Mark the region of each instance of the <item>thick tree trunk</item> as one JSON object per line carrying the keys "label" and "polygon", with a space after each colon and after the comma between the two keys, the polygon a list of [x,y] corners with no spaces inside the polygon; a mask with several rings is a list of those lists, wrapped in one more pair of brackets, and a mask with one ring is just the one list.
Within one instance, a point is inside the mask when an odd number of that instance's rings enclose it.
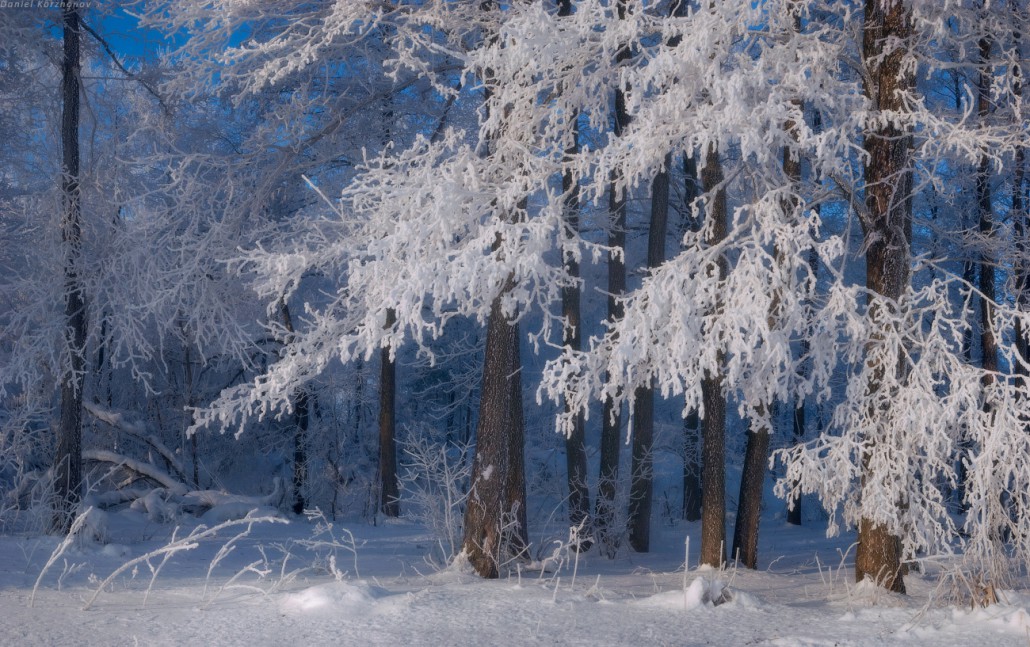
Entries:
{"label": "thick tree trunk", "polygon": [[[702,519],[700,564],[720,567],[724,564],[726,547],[725,510],[725,421],[726,405],[722,387],[723,378],[720,367],[715,374],[707,374],[702,381],[702,394],[705,414],[702,423]],[[706,215],[712,225],[706,242],[710,245],[717,244],[727,237],[728,229],[726,195],[722,185],[724,178],[718,151],[712,146],[705,152],[705,162],[700,175],[705,193],[715,191]],[[725,257],[719,260],[720,278],[726,278],[728,271],[728,265]]]}
{"label": "thick tree trunk", "polygon": [[[596,512],[597,533],[603,550],[609,557],[613,557],[618,548],[623,529],[614,527],[616,517],[615,500],[619,476],[621,416],[615,414],[615,402],[606,399],[603,406],[600,446],[600,463]],[[626,242],[626,191],[617,191],[615,185],[617,178],[613,178],[609,193],[609,208],[612,219],[608,236],[608,245],[612,250],[608,255],[608,287],[607,314],[610,322],[623,318],[623,305],[618,299],[624,292],[626,285],[626,272],[623,254]],[[615,113],[614,136],[619,137],[629,124],[624,91],[620,89],[615,91]],[[622,47],[616,55],[616,62],[626,61],[630,55],[629,47]],[[621,20],[626,14],[626,4],[624,0],[619,0],[617,4],[618,14]]]}
{"label": "thick tree trunk", "polygon": [[[379,469],[380,511],[388,517],[396,517],[400,516],[399,497],[399,488],[397,476],[396,439],[395,425],[396,367],[390,348],[381,348],[380,353],[379,434]],[[396,320],[395,310],[387,309],[386,326],[392,326]]]}
{"label": "thick tree trunk", "polygon": [[62,190],[64,201],[64,212],[62,222],[62,238],[66,254],[64,270],[65,322],[65,342],[70,364],[64,368],[61,378],[60,419],[54,465],[55,511],[49,530],[61,535],[69,530],[81,497],[82,467],[82,448],[81,443],[84,358],[87,326],[84,300],[78,275],[81,250],[79,128],[79,108],[81,81],[80,54],[80,14],[74,4],[70,3],[63,9],[62,116]]}
{"label": "thick tree trunk", "polygon": [[732,557],[745,567],[751,569],[757,569],[759,527],[761,507],[770,443],[770,432],[763,427],[749,432],[746,445],[733,541]]}
{"label": "thick tree trunk", "polygon": [[526,525],[523,433],[518,326],[508,321],[501,309],[502,293],[493,300],[488,321],[475,452],[470,490],[465,512],[463,550],[476,572],[483,577],[496,579],[505,563],[523,554],[528,544]]}
{"label": "thick tree trunk", "polygon": [[[910,137],[893,123],[881,121],[873,116],[864,143],[867,159],[865,177],[867,214],[863,220],[866,246],[867,288],[891,300],[901,298],[909,284],[910,249],[908,208],[909,198],[904,192],[911,182],[904,178],[910,174]],[[911,35],[911,16],[906,4],[901,2],[885,3],[880,0],[866,0],[863,42],[863,58],[869,72],[866,91],[877,111],[905,111],[899,92],[912,84],[900,69],[904,51],[899,43],[905,43]],[[883,525],[863,517],[860,521],[855,565],[856,581],[869,578],[896,592],[905,592],[902,574],[900,540]],[[882,379],[874,377],[867,388],[872,394],[882,388]],[[897,364],[876,367],[881,376],[898,369]],[[863,476],[863,490],[873,476],[867,472]]]}

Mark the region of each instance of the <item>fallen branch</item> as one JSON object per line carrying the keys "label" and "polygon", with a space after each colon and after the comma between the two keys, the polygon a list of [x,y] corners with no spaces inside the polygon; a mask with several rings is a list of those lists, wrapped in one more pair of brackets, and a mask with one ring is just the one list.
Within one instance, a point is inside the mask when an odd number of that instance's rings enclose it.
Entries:
{"label": "fallen branch", "polygon": [[83,450],[82,455],[83,461],[93,461],[111,463],[132,471],[157,483],[174,493],[181,496],[187,493],[188,489],[183,483],[159,468],[149,463],[106,450]]}
{"label": "fallen branch", "polygon": [[174,452],[165,445],[158,437],[151,433],[148,426],[141,422],[129,420],[123,413],[101,408],[94,403],[84,402],[83,407],[91,415],[102,422],[147,444],[165,459],[183,483],[189,480],[184,466]]}

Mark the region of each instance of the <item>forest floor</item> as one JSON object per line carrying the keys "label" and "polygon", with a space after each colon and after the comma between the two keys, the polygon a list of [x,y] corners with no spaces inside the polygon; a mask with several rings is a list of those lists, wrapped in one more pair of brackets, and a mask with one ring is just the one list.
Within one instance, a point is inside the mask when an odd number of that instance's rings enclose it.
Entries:
{"label": "forest floor", "polygon": [[[697,547],[698,524],[657,527],[650,554],[623,553],[615,559],[603,558],[596,549],[576,557],[557,542],[537,541],[534,554],[558,557],[543,568],[523,570],[501,580],[485,581],[456,566],[439,570],[425,559],[435,542],[422,527],[402,521],[378,525],[334,523],[331,536],[308,519],[293,518],[287,523],[263,523],[225,527],[214,536],[197,539],[196,547],[173,554],[162,567],[160,554],[122,570],[100,591],[100,583],[120,567],[198,528],[157,524],[132,511],[107,514],[107,543],[80,540],[61,549],[59,538],[0,536],[0,642],[4,645],[392,645],[683,645],[874,646],[900,644],[917,646],[1030,645],[1030,590],[1001,591],[1001,602],[984,609],[945,599],[958,587],[941,585],[935,573],[911,573],[906,580],[910,595],[900,596],[852,583],[850,538],[824,539],[824,523],[798,528],[770,519],[764,520],[760,569],[683,570],[686,536]],[[711,601],[726,589],[718,606]]]}

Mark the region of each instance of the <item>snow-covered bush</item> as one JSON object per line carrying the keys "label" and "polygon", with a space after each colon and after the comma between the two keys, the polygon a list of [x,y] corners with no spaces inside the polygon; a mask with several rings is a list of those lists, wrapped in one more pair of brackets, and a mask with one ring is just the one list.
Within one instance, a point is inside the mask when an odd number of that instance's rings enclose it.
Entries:
{"label": "snow-covered bush", "polygon": [[400,481],[403,502],[402,513],[405,517],[424,526],[432,534],[437,546],[432,557],[448,564],[461,550],[464,511],[472,465],[470,445],[452,444],[433,440],[425,433],[410,432],[400,446],[403,457],[401,462]]}

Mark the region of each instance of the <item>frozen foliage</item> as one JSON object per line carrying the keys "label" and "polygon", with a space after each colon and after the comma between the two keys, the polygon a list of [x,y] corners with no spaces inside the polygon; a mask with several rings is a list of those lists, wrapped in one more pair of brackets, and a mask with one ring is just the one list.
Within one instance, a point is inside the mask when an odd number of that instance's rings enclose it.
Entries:
{"label": "frozen foliage", "polygon": [[[557,426],[562,432],[597,399],[627,400],[637,387],[653,382],[665,397],[683,394],[685,411],[702,408],[701,380],[717,376],[742,417],[765,429],[775,402],[796,402],[812,395],[835,406],[828,434],[780,454],[789,467],[780,493],[816,492],[835,519],[876,522],[902,538],[904,554],[965,552],[974,568],[1000,578],[1007,550],[1030,558],[1023,382],[974,367],[962,355],[975,315],[961,296],[971,291],[942,259],[925,258],[913,267],[911,287],[896,302],[859,287],[848,265],[852,249],[846,236],[824,235],[823,207],[856,216],[869,233],[877,231],[864,199],[864,137],[888,126],[913,138],[914,186],[947,194],[937,169],[984,161],[997,171],[1009,167],[1024,141],[1018,34],[1026,32],[1026,15],[1014,4],[982,10],[966,2],[912,2],[910,38],[886,46],[901,53],[898,73],[916,81],[900,89],[900,111],[876,106],[863,58],[859,7],[836,2],[711,3],[669,17],[633,2],[621,18],[612,2],[583,0],[565,17],[543,3],[481,8],[462,3],[426,2],[415,8],[356,3],[294,8],[274,17],[256,2],[197,7],[173,3],[172,24],[201,33],[190,49],[229,41],[243,20],[262,24],[253,37],[226,49],[215,66],[221,87],[246,98],[312,69],[328,69],[332,55],[382,37],[376,63],[398,80],[423,73],[443,96],[461,101],[469,86],[483,89],[478,122],[465,131],[441,126],[375,153],[364,152],[338,197],[328,198],[330,215],[299,227],[293,244],[254,247],[234,264],[272,305],[296,292],[310,271],[331,277],[336,287],[321,304],[306,304],[306,324],[277,363],[253,382],[231,388],[195,418],[195,425],[242,429],[249,419],[289,412],[293,392],[338,360],[346,362],[412,341],[426,355],[449,322],[459,317],[483,321],[499,293],[504,316],[516,318],[533,309],[543,314],[533,341],[551,343],[558,330],[553,312],[563,286],[575,284],[558,259],[596,257],[606,250],[565,229],[563,198],[554,180],[564,173],[588,201],[631,192],[648,183],[669,157],[718,151],[728,178],[692,204],[696,216],[709,212],[719,191],[732,194],[728,234],[712,246],[713,218],[683,239],[683,249],[622,299],[626,313],[583,351],[567,350],[546,365],[538,396],[570,404]],[[973,55],[987,34],[993,37],[992,118],[979,119],[968,100],[946,109],[927,98],[926,86],[952,71],[977,72]],[[1012,340],[1023,313],[1003,302],[993,308],[995,337]],[[619,137],[607,136],[613,91],[622,90],[631,123]],[[568,156],[573,115],[594,143]],[[967,511],[958,521],[950,513],[948,496],[961,486]],[[811,248],[828,276],[821,287],[804,257]],[[808,170],[802,178],[784,172],[783,159],[804,159]],[[1012,345],[1005,345],[1003,361],[1010,369],[1023,366]],[[449,88],[444,69],[460,73],[462,90]]]}
{"label": "frozen foliage", "polygon": [[[1026,358],[1016,351],[1030,325],[1017,275],[1025,262],[1024,218],[1014,197],[986,204],[1005,223],[969,245],[961,215],[939,220],[930,199],[961,213],[962,171],[974,165],[1025,198],[1014,178],[1025,148],[1022,35],[1030,31],[1022,2],[906,1],[905,36],[883,45],[898,57],[898,109],[878,105],[859,4],[829,0],[695,3],[678,13],[656,3],[581,0],[564,16],[549,3],[379,2],[172,1],[146,5],[145,24],[179,36],[160,90],[174,97],[175,119],[139,88],[123,93],[86,88],[111,120],[97,119],[80,185],[89,217],[77,276],[88,308],[90,353],[103,356],[88,383],[91,416],[160,458],[146,461],[113,446],[87,449],[85,459],[131,475],[122,492],[151,521],[168,521],[185,509],[221,523],[278,500],[282,487],[266,498],[237,498],[200,485],[194,444],[193,477],[175,445],[117,411],[112,373],[152,398],[178,389],[169,348],[183,349],[182,396],[170,406],[182,428],[243,431],[294,411],[298,392],[339,363],[368,361],[385,348],[393,358],[406,343],[432,364],[440,337],[458,321],[485,322],[498,295],[501,317],[532,322],[533,349],[551,346],[536,397],[565,405],[556,426],[563,433],[599,399],[630,407],[631,394],[646,384],[705,416],[700,383],[718,377],[726,397],[753,429],[771,429],[774,404],[815,400],[833,410],[826,434],[777,454],[786,467],[779,494],[816,493],[831,515],[830,532],[867,519],[900,537],[904,557],[962,555],[976,576],[1000,583],[1015,563],[1030,562],[1030,482]],[[15,138],[24,155],[3,171],[4,268],[0,393],[0,521],[47,497],[46,435],[56,380],[70,365],[61,317],[63,257],[54,222],[37,232],[37,214],[59,213],[59,196],[37,178],[56,176],[47,128],[32,129],[4,103],[0,109],[0,134]],[[597,260],[609,250],[569,227],[566,209],[573,187],[588,209],[610,196],[638,196],[668,160],[717,154],[725,172],[688,206],[702,226],[684,236],[676,253],[619,300],[625,312],[580,350],[556,349],[565,323],[555,313],[564,288],[583,285],[562,262]],[[890,182],[912,222],[891,222],[907,241],[939,237],[926,255],[897,254],[907,287],[893,300],[863,286],[855,255],[883,242],[866,182],[869,137],[891,128],[913,162]],[[455,554],[466,464],[418,438],[409,447],[408,493],[446,558]],[[1000,370],[978,368],[966,341],[978,330],[972,301],[983,300],[949,255],[973,249],[1010,278],[986,325],[1000,342]],[[15,45],[0,44],[4,97],[54,52],[27,39],[40,25],[14,13],[0,18]],[[222,369],[214,403],[193,398],[192,358]],[[610,130],[614,92],[621,91],[630,122],[617,138]],[[376,597],[341,588],[312,599],[373,605]],[[729,198],[728,232],[708,217],[722,194]],[[288,303],[302,304],[295,331],[278,322]],[[977,110],[971,79],[981,77],[989,109]],[[56,124],[54,103],[41,102],[40,121]],[[687,603],[704,600],[703,584],[687,591]],[[860,245],[851,239],[853,218],[866,234]],[[126,486],[137,479],[159,487],[135,492]],[[584,145],[570,154],[577,129]],[[57,87],[52,71],[39,82]]]}

